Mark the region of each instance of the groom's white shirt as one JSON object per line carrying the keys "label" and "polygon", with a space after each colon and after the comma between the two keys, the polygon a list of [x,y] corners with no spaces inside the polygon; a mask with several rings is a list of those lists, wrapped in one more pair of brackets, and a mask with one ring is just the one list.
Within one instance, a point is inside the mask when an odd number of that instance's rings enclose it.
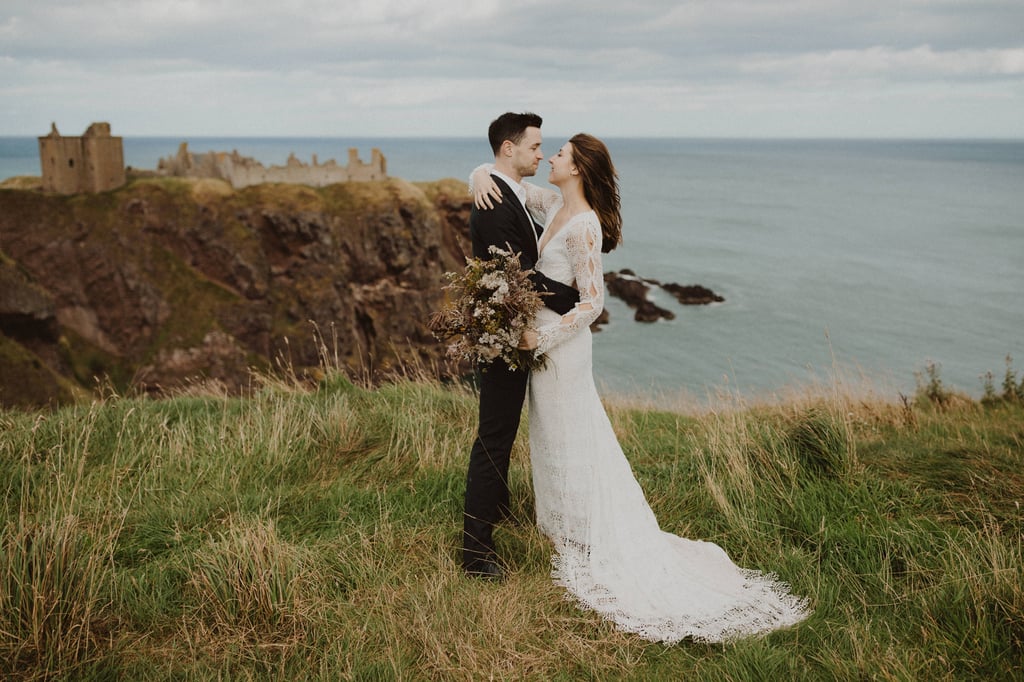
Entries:
{"label": "groom's white shirt", "polygon": [[[529,211],[526,207],[526,189],[522,185],[503,173],[492,168],[490,174],[498,177],[508,184],[513,190],[519,200],[521,206],[525,212],[531,223],[531,227],[533,227],[534,221]],[[535,227],[530,231],[534,233],[535,241],[540,240]]]}

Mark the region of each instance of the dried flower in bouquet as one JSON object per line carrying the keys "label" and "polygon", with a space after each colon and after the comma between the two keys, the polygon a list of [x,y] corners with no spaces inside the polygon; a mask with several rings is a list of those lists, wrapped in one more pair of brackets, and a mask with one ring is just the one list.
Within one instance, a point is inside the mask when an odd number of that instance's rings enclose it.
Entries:
{"label": "dried flower in bouquet", "polygon": [[490,259],[467,258],[464,273],[445,272],[448,283],[444,288],[448,293],[444,307],[432,315],[428,325],[438,339],[455,339],[448,345],[447,354],[450,358],[486,365],[500,358],[512,369],[524,367],[535,369],[543,367],[544,357],[534,357],[534,352],[517,348],[522,334],[543,304],[542,294],[534,288],[529,276],[533,271],[523,269],[517,254],[493,245],[489,247]]}

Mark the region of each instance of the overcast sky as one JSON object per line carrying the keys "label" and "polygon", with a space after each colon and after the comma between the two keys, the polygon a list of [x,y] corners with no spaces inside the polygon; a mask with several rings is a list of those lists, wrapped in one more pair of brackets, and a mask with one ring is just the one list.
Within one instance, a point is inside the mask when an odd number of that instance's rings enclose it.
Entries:
{"label": "overcast sky", "polygon": [[452,0],[1,0],[0,5],[0,135],[42,135],[54,120],[64,135],[80,135],[91,121],[109,121],[116,135],[379,136],[483,136],[488,121],[504,110],[532,110],[544,116],[546,135],[586,130],[604,136],[849,137],[1024,137],[1024,0],[717,0],[678,2],[651,0],[538,1]]}

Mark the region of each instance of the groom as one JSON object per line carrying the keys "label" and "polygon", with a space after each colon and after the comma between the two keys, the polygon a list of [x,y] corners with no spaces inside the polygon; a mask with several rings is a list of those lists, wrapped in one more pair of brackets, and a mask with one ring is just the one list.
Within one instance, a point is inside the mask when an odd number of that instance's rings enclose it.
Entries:
{"label": "groom", "polygon": [[[478,434],[470,454],[465,495],[462,568],[470,575],[488,579],[502,579],[503,571],[497,560],[492,534],[494,524],[509,511],[509,491],[507,482],[510,454],[518,429],[529,373],[528,369],[512,370],[500,359],[478,368],[479,387],[479,421]],[[502,199],[490,209],[478,210],[474,205],[470,219],[470,231],[474,258],[491,259],[488,248],[492,245],[518,253],[523,269],[533,269],[538,256],[538,240],[542,228],[534,223],[525,209],[525,190],[520,184],[524,177],[533,177],[542,158],[541,117],[534,113],[508,113],[501,115],[490,124],[488,136],[494,155],[493,179],[502,192]],[[551,294],[544,296],[545,305],[560,314],[568,312],[580,298],[575,289],[534,272],[531,278],[537,290]]]}

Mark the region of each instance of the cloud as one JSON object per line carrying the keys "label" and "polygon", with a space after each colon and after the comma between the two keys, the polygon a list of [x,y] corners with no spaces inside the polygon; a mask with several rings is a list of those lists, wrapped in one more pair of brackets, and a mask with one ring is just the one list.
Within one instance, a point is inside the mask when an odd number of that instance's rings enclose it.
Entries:
{"label": "cloud", "polygon": [[[437,0],[247,0],[6,0],[0,8],[0,133],[33,133],[50,120],[70,118],[72,130],[100,117],[133,134],[383,134],[463,134],[497,109],[531,107],[548,112],[545,120],[566,121],[567,128],[603,126],[620,134],[778,134],[794,132],[792,121],[812,122],[814,134],[830,134],[817,119],[836,121],[832,134],[883,134],[904,129],[915,99],[940,97],[949,104],[949,120],[936,121],[932,131],[1024,136],[1024,123],[1012,123],[1011,109],[1024,110],[1024,3],[999,0],[777,0],[635,0],[591,0],[584,9],[546,1]],[[861,125],[845,111],[861,111]]]}
{"label": "cloud", "polygon": [[933,80],[1008,77],[1018,78],[1024,75],[1024,48],[1002,49],[936,51],[929,44],[907,49],[895,49],[879,46],[855,50],[834,50],[826,52],[782,56],[772,55],[754,57],[742,60],[739,69],[743,73],[769,76],[774,79],[814,83],[827,83],[864,78],[897,80]]}
{"label": "cloud", "polygon": [[295,64],[345,60],[354,55],[398,53],[424,45],[436,34],[444,35],[456,26],[466,27],[493,17],[499,5],[493,0],[474,2],[463,0],[441,3],[400,0],[269,2],[262,0],[179,1],[155,0],[104,0],[89,3],[66,1],[22,2],[15,1],[5,22],[9,50],[37,58],[71,56],[85,60],[192,57],[202,62],[244,64],[271,58],[284,68]]}

